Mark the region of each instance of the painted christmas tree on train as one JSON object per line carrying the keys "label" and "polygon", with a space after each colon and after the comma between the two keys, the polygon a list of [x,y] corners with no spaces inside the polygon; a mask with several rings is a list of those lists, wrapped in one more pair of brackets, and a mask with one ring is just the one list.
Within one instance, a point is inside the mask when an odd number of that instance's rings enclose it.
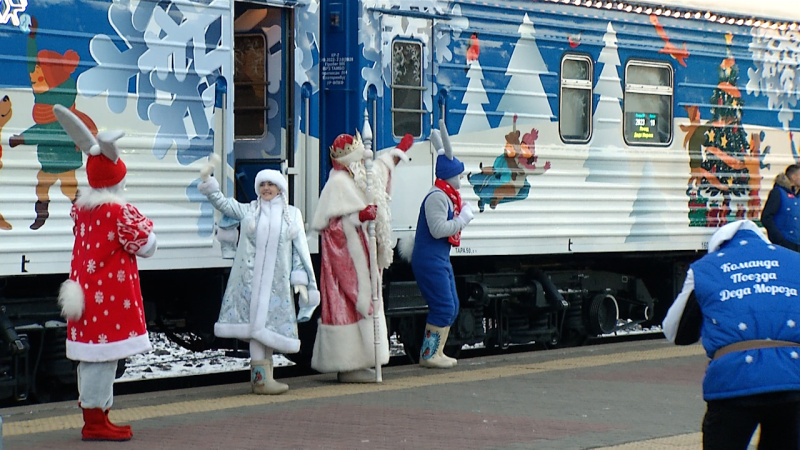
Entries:
{"label": "painted christmas tree on train", "polygon": [[700,121],[700,109],[696,106],[685,107],[692,124],[680,127],[687,133],[683,143],[689,152],[691,173],[688,182],[687,194],[689,198],[689,217],[691,226],[718,227],[735,220],[744,219],[758,220],[762,208],[759,193],[761,181],[760,169],[765,168],[763,160],[770,148],[760,149],[764,134],[753,134],[748,141],[742,122],[744,102],[737,86],[739,71],[730,48],[733,36],[729,34],[724,37],[728,47],[727,56],[718,67],[719,81],[710,99],[712,119],[702,125]]}

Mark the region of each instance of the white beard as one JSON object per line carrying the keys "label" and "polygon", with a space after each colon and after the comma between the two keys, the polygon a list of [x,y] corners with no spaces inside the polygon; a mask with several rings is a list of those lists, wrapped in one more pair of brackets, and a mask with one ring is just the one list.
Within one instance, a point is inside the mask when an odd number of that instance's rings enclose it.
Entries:
{"label": "white beard", "polygon": [[[378,268],[387,269],[391,264],[393,260],[392,235],[391,222],[392,220],[390,207],[391,197],[387,191],[387,186],[388,180],[385,172],[377,169],[376,165],[373,163],[373,200],[367,202],[377,205],[376,230]],[[369,199],[367,184],[367,171],[362,161],[350,163],[349,168],[353,176],[354,183],[365,195]]]}

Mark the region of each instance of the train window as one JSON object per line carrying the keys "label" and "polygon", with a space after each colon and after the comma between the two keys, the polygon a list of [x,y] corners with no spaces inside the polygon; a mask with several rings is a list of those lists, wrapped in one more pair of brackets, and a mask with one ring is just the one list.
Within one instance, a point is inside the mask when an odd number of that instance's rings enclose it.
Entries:
{"label": "train window", "polygon": [[423,78],[422,67],[423,48],[421,42],[397,40],[392,45],[392,82],[391,86],[392,92],[392,128],[394,136],[403,136],[408,133],[415,137],[422,137],[423,116],[426,112],[423,108],[423,101],[422,94],[425,89],[422,83]]}
{"label": "train window", "polygon": [[264,136],[266,132],[267,116],[267,65],[266,42],[264,34],[236,34],[234,45],[234,132],[236,138],[252,138]]}
{"label": "train window", "polygon": [[559,127],[561,139],[565,142],[578,143],[588,142],[591,134],[592,110],[592,80],[593,64],[591,59],[586,55],[567,54],[562,58],[561,67]]}
{"label": "train window", "polygon": [[629,61],[626,66],[625,74],[624,112],[623,133],[625,142],[630,145],[668,145],[672,139],[673,70],[670,64],[645,61]]}

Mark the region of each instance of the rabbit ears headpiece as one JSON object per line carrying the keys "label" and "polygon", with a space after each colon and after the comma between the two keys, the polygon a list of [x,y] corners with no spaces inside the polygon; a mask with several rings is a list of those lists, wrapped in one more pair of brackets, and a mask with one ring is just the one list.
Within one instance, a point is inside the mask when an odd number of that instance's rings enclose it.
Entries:
{"label": "rabbit ears headpiece", "polygon": [[88,155],[86,167],[87,177],[91,188],[108,188],[121,182],[126,174],[126,166],[119,157],[119,151],[115,142],[123,136],[124,132],[119,130],[98,132],[95,138],[84,123],[71,111],[61,105],[55,105],[53,109],[55,116],[63,128],[81,151]]}
{"label": "rabbit ears headpiece", "polygon": [[457,176],[464,172],[465,168],[463,163],[454,156],[452,147],[449,140],[449,136],[444,121],[440,119],[439,124],[439,130],[435,129],[431,131],[430,139],[439,156],[437,158],[435,172],[437,178],[444,180]]}

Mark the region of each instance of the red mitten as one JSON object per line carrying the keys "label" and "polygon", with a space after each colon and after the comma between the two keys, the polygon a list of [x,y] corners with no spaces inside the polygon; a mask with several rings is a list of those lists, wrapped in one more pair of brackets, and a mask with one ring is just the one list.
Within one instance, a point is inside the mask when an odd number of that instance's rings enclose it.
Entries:
{"label": "red mitten", "polygon": [[369,205],[365,208],[359,212],[359,221],[364,222],[375,220],[377,216],[377,205]]}
{"label": "red mitten", "polygon": [[414,142],[413,136],[410,134],[406,134],[397,145],[396,148],[400,149],[401,151],[405,152],[411,147]]}

